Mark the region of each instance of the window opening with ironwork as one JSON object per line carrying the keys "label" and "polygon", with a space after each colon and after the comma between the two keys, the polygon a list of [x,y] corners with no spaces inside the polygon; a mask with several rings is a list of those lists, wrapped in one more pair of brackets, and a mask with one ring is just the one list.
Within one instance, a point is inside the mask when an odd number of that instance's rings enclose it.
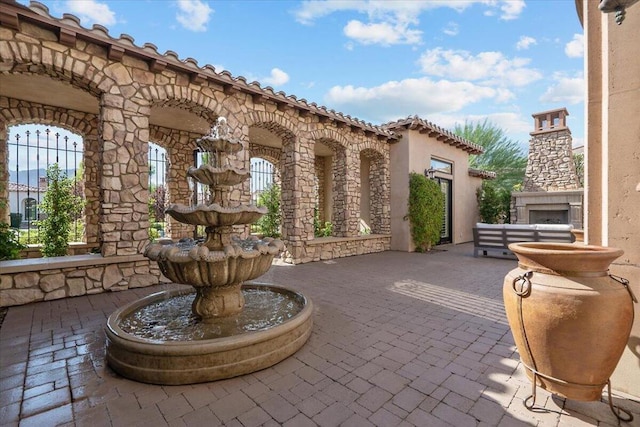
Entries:
{"label": "window opening with ironwork", "polygon": [[[51,126],[35,125],[18,125],[9,127],[8,150],[9,163],[8,199],[10,211],[10,226],[18,230],[21,244],[39,244],[38,221],[44,217],[40,207],[47,189],[47,169],[56,162],[66,177],[73,180],[73,194],[84,199],[83,152],[83,141],[81,137],[65,130]],[[75,218],[68,238],[69,242],[82,242],[84,238],[84,215],[81,214]]]}

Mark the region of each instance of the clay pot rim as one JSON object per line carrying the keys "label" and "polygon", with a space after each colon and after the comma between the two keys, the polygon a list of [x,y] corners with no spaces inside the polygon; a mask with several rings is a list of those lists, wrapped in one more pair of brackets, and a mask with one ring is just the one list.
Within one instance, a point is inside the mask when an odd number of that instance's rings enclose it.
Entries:
{"label": "clay pot rim", "polygon": [[577,245],[569,243],[547,242],[521,242],[517,243],[512,243],[508,245],[509,249],[514,253],[531,254],[541,254],[570,255],[582,256],[592,254],[604,254],[617,257],[621,256],[625,252],[621,249],[612,247],[592,245]]}
{"label": "clay pot rim", "polygon": [[571,275],[594,274],[605,275],[611,263],[616,259],[623,255],[624,251],[618,248],[592,245],[579,245],[567,243],[543,242],[522,242],[509,244],[509,249],[517,255],[519,267],[541,272],[564,275]]}

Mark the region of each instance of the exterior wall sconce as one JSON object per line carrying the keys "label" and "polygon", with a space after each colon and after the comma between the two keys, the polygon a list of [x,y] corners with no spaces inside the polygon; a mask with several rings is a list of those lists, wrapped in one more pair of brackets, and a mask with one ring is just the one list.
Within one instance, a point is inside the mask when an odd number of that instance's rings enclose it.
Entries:
{"label": "exterior wall sconce", "polygon": [[599,5],[599,9],[604,13],[610,13],[615,12],[615,20],[618,25],[621,25],[626,13],[625,9],[629,7],[639,0],[601,0]]}
{"label": "exterior wall sconce", "polygon": [[424,174],[428,179],[434,179],[435,177],[436,169],[435,169],[432,167],[428,168],[430,169],[425,169]]}

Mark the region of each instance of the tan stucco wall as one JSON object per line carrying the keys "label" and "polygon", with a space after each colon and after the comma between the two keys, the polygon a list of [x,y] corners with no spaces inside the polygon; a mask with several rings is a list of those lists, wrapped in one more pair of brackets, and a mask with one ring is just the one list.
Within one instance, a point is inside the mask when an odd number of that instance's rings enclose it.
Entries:
{"label": "tan stucco wall", "polygon": [[409,192],[409,141],[406,134],[400,141],[391,145],[390,150],[390,199],[391,239],[391,250],[406,251],[410,251],[412,246],[409,225],[409,221],[405,221],[404,218],[407,213],[407,204]]}
{"label": "tan stucco wall", "polygon": [[402,139],[391,146],[391,225],[392,235],[391,246],[392,250],[409,251],[415,251],[410,235],[409,222],[404,220],[407,211],[409,172],[422,173],[430,167],[431,157],[453,163],[453,175],[436,174],[443,178],[452,179],[452,239],[454,244],[466,242],[473,240],[472,227],[478,220],[478,211],[475,193],[483,181],[479,178],[470,177],[468,171],[468,153],[460,149],[415,131],[404,131]]}
{"label": "tan stucco wall", "polygon": [[[626,253],[611,266],[611,273],[629,279],[631,290],[640,297],[640,122],[640,24],[640,3],[628,8],[622,26],[614,23],[614,14],[603,14],[598,9],[598,2],[583,1],[583,10],[586,47],[585,65],[587,78],[586,170],[585,196],[587,205],[585,239],[588,243],[621,248]],[[627,348],[612,378],[613,388],[640,397],[640,304],[635,304],[635,321]]]}

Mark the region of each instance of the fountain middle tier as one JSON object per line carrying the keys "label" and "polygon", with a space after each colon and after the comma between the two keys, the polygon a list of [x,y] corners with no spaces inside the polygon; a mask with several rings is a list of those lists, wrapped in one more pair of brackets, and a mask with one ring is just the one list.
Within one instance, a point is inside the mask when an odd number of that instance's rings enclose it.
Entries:
{"label": "fountain middle tier", "polygon": [[196,168],[191,166],[188,170],[187,175],[191,177],[200,183],[214,187],[221,186],[231,186],[239,184],[245,181],[250,177],[250,173],[245,169],[236,168],[231,166],[215,167],[208,164],[203,164]]}
{"label": "fountain middle tier", "polygon": [[199,204],[193,207],[179,204],[172,204],[167,207],[165,212],[170,215],[179,222],[194,225],[203,225],[213,227],[220,227],[236,225],[250,224],[255,222],[268,212],[267,208],[250,205],[242,205],[235,207],[224,207],[216,203],[208,205],[204,204]]}

